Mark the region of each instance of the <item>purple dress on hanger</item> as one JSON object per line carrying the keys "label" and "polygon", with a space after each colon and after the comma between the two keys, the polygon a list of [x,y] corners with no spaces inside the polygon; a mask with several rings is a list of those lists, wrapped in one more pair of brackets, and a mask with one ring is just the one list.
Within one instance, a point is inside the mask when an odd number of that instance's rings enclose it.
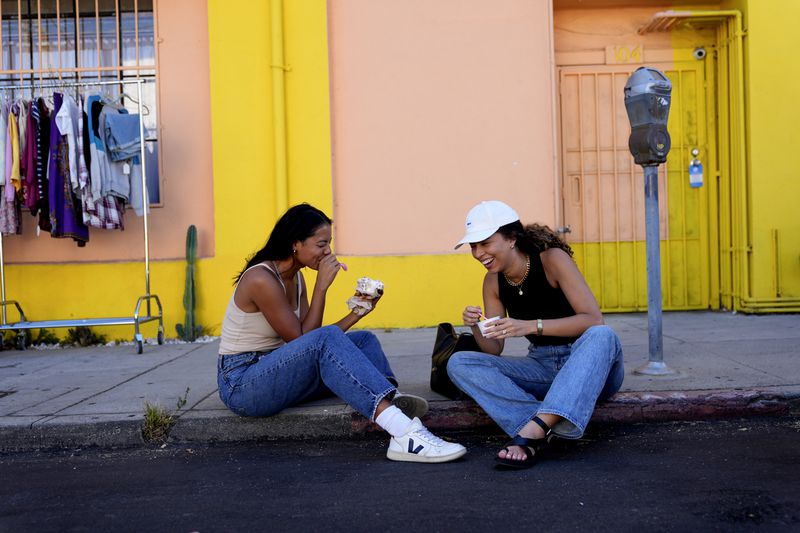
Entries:
{"label": "purple dress on hanger", "polygon": [[89,231],[87,226],[83,224],[80,203],[71,190],[70,175],[69,153],[66,137],[61,135],[56,122],[56,116],[62,104],[63,96],[59,93],[53,93],[54,109],[51,114],[50,133],[50,147],[48,177],[49,204],[51,228],[51,236],[58,238],[73,237],[79,246],[84,246],[89,239]]}

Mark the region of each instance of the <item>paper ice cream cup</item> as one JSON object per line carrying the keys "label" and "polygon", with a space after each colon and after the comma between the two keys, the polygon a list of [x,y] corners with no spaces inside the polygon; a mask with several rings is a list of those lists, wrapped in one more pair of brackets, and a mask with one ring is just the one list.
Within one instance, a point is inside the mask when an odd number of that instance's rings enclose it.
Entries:
{"label": "paper ice cream cup", "polygon": [[487,330],[487,326],[489,326],[494,322],[500,319],[499,315],[485,320],[478,322],[478,326],[480,331],[482,335],[486,335],[488,331]]}

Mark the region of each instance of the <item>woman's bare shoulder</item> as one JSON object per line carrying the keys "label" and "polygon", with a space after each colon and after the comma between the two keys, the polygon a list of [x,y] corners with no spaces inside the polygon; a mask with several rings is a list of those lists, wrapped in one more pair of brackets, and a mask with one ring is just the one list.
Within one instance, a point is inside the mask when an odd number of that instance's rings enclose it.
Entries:
{"label": "woman's bare shoulder", "polygon": [[540,253],[541,262],[549,283],[556,288],[566,276],[581,275],[573,259],[567,252],[560,248],[550,248]]}
{"label": "woman's bare shoulder", "polygon": [[252,267],[245,272],[239,280],[238,289],[248,292],[251,290],[256,290],[272,286],[278,283],[275,273],[265,264],[261,263]]}

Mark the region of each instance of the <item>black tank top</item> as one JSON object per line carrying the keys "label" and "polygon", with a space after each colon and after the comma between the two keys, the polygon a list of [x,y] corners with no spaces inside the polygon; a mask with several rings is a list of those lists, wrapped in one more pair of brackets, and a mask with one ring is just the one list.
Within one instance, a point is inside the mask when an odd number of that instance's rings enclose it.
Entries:
{"label": "black tank top", "polygon": [[[530,272],[521,287],[511,287],[502,273],[498,274],[499,292],[499,297],[507,311],[509,317],[522,320],[553,319],[568,317],[576,314],[563,292],[560,288],[553,288],[547,280],[539,254],[533,253],[530,258]],[[574,342],[578,337],[563,337],[547,336],[545,330],[545,335],[539,336],[535,334],[525,336],[529,341],[537,346],[548,345],[561,345]],[[518,294],[521,288],[523,295]]]}

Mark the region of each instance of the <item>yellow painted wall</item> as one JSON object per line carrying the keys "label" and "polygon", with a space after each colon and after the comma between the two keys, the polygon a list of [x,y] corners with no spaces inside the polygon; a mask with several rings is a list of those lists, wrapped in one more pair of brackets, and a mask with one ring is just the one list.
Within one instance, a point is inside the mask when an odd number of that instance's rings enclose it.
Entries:
{"label": "yellow painted wall", "polygon": [[[12,265],[6,268],[6,293],[8,300],[19,300],[28,321],[80,319],[106,317],[132,317],[138,297],[145,294],[144,263],[127,263],[47,264]],[[183,319],[181,304],[183,293],[185,264],[181,262],[151,262],[151,294],[157,294],[165,308],[165,333],[167,337],[176,337],[174,324]],[[108,340],[132,340],[134,332],[133,326],[95,328],[96,333],[106,335]],[[157,322],[150,322],[142,326],[142,333],[147,338],[156,337]],[[15,308],[9,307],[7,313],[9,322],[16,322],[19,318]],[[51,332],[61,337],[67,334],[67,329],[55,329]],[[153,303],[153,314],[157,310]],[[141,313],[146,314],[143,306]]]}
{"label": "yellow painted wall", "polygon": [[[753,250],[751,278],[752,296],[756,298],[800,298],[800,217],[797,213],[797,206],[800,199],[800,168],[792,154],[800,142],[800,132],[796,126],[800,121],[800,108],[795,97],[800,91],[800,78],[796,75],[799,61],[793,51],[800,47],[800,37],[795,24],[800,18],[800,4],[795,0],[772,0],[768,2],[749,0],[745,22],[747,59],[746,72],[747,114],[751,192],[751,235]],[[775,251],[773,231],[778,233],[779,249]],[[780,275],[780,287],[776,287]]]}

